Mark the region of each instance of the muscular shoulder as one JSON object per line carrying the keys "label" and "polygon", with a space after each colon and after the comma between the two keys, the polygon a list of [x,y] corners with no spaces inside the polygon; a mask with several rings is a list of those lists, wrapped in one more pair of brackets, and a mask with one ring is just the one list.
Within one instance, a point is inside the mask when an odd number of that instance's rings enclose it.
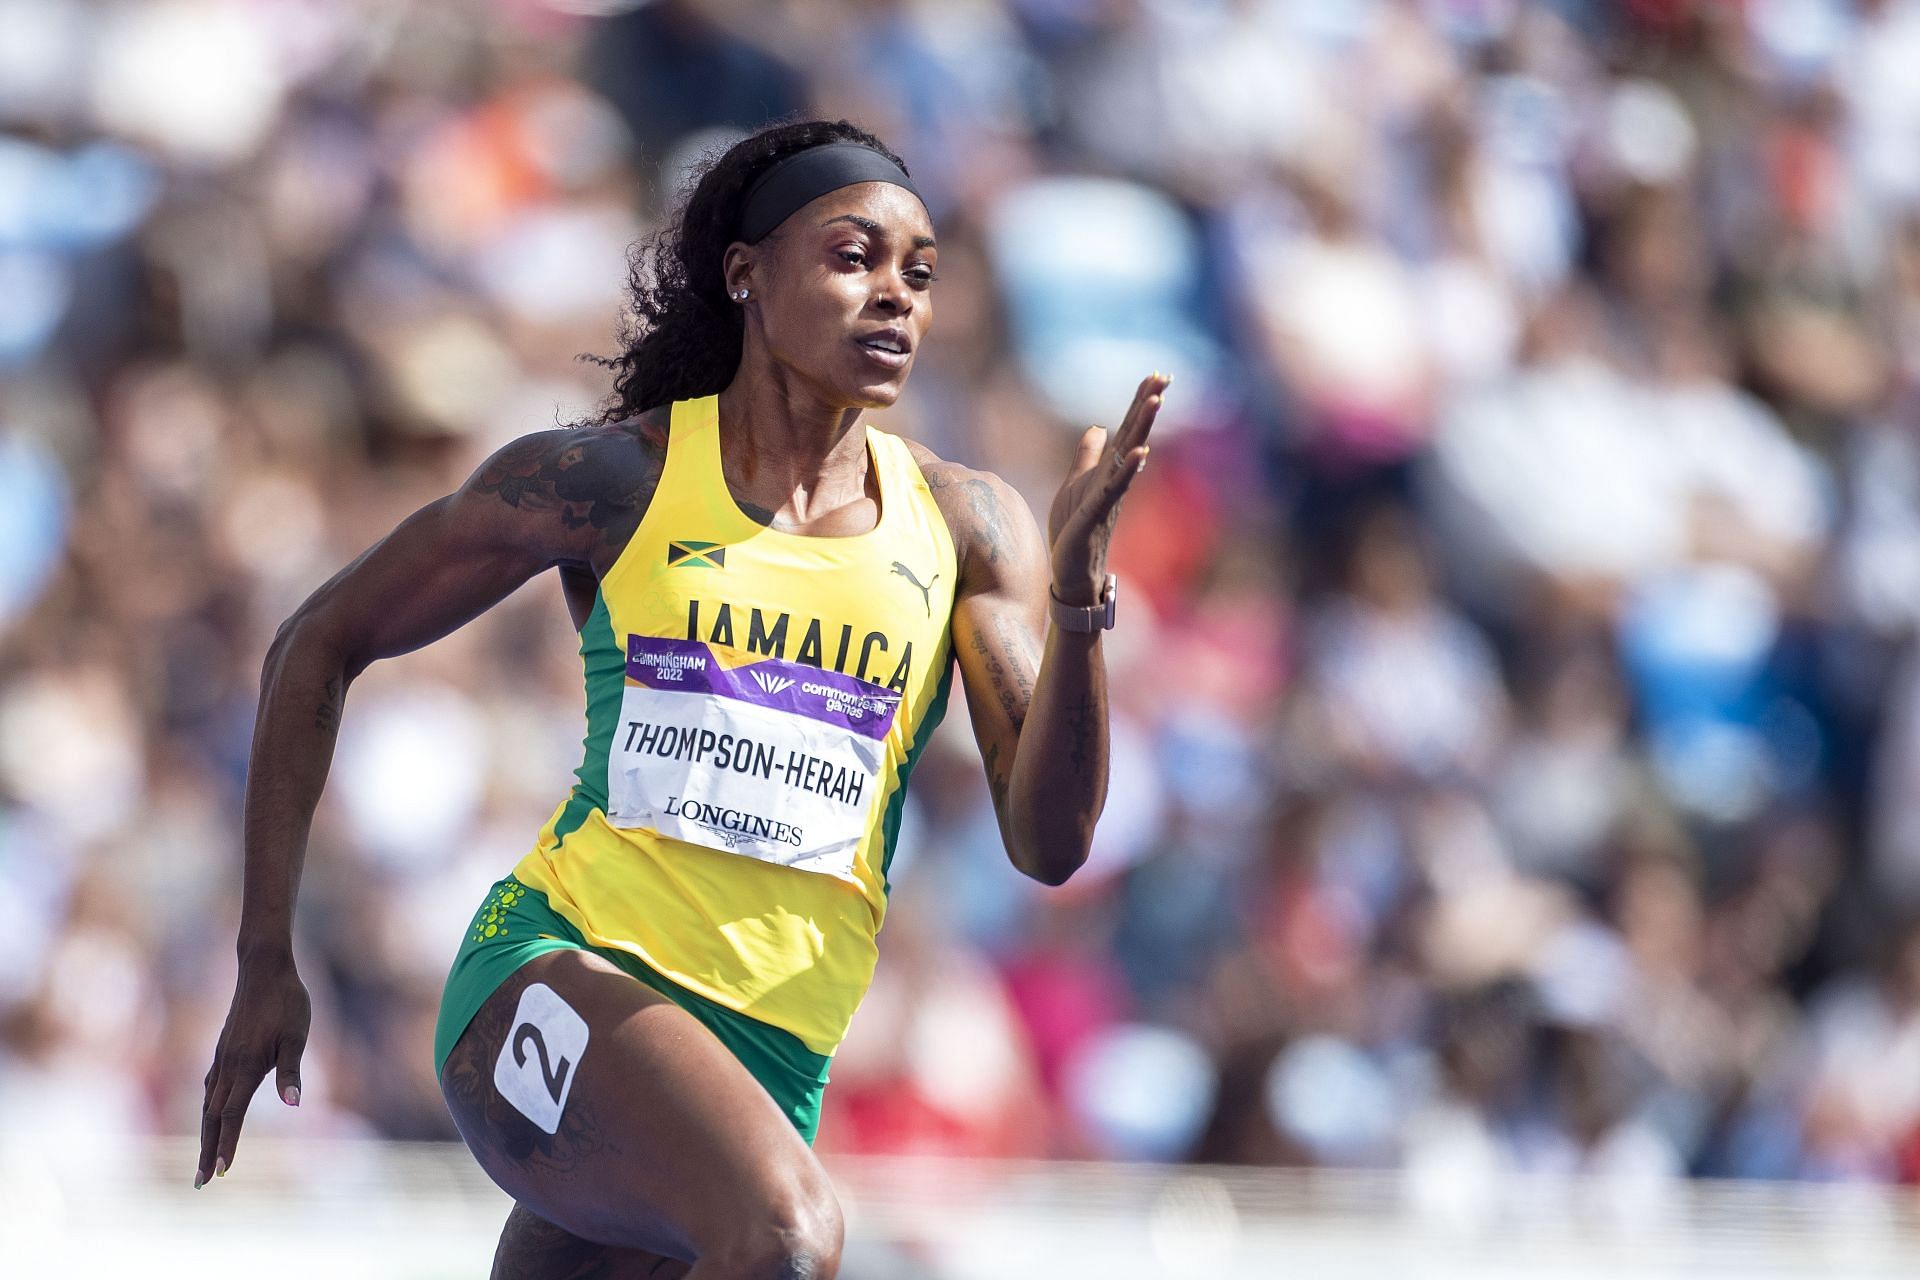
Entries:
{"label": "muscular shoulder", "polygon": [[552,547],[555,562],[606,567],[630,538],[650,502],[664,465],[670,406],[662,406],[620,423],[534,432],[511,441],[485,460],[463,487],[463,496],[491,499],[502,505],[490,509],[490,515],[516,538],[534,538]]}
{"label": "muscular shoulder", "polygon": [[906,442],[948,524],[954,542],[963,582],[1006,572],[1039,541],[1032,513],[1020,493],[994,472],[971,468],[942,458],[923,445],[910,440]]}

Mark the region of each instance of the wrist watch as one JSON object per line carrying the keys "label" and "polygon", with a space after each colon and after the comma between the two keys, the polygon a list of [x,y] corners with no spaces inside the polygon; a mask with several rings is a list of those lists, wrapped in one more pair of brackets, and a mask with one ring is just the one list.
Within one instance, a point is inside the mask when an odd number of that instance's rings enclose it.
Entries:
{"label": "wrist watch", "polygon": [[1115,619],[1115,604],[1117,597],[1117,576],[1109,572],[1104,579],[1100,602],[1090,606],[1075,606],[1064,603],[1054,594],[1051,581],[1049,585],[1050,618],[1062,630],[1085,633],[1113,628]]}

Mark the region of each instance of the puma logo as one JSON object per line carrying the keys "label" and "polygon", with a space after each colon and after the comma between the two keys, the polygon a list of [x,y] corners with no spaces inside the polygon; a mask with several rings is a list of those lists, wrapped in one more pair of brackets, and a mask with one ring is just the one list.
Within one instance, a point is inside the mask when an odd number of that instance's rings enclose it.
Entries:
{"label": "puma logo", "polygon": [[930,619],[930,587],[938,580],[939,575],[937,571],[927,583],[922,584],[910,569],[901,562],[896,560],[891,565],[891,572],[904,577],[922,592],[924,605]]}

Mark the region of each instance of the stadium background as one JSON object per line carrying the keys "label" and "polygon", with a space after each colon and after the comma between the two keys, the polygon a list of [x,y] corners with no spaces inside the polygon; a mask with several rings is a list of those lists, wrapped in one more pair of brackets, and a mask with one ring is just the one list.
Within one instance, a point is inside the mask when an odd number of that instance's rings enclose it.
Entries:
{"label": "stadium background", "polygon": [[[550,577],[440,644],[371,670],[354,686],[308,860],[296,945],[316,1009],[300,1110],[256,1102],[232,1178],[186,1200],[202,1077],[232,988],[242,777],[265,644],[305,593],[508,438],[591,412],[607,382],[580,354],[610,352],[629,245],[661,220],[691,159],[789,110],[858,120],[906,157],[942,240],[935,333],[887,427],[1007,477],[1044,513],[1080,424],[1109,422],[1150,368],[1177,375],[1113,553],[1127,593],[1113,637],[1113,788],[1093,863],[1064,890],[1032,886],[1005,864],[964,715],[951,716],[914,780],[878,979],[835,1066],[821,1142],[859,1207],[918,1194],[894,1157],[976,1157],[941,1186],[1027,1186],[1028,1245],[1092,1224],[1155,1224],[1154,1274],[1229,1275],[1234,1247],[1289,1265],[1310,1233],[1221,1232],[1283,1204],[1299,1223],[1361,1224],[1319,1262],[1354,1275],[1391,1221],[1481,1241],[1545,1204],[1591,1203],[1608,1223],[1853,1223],[1897,1254],[1920,1163],[1920,177],[1920,5],[1908,0],[1351,0],[392,1],[0,0],[0,1188],[20,1256],[67,1257],[83,1240],[230,1250],[245,1216],[264,1251],[417,1205],[393,1239],[445,1229],[484,1259],[496,1208],[452,1140],[429,1060],[436,995],[471,905],[524,848],[569,781],[582,724],[576,643]],[[1076,1275],[1072,1258],[975,1270],[932,1245],[880,1255],[885,1214],[855,1212],[857,1276]],[[1782,1182],[1730,1217],[1700,1206],[1718,1178]],[[927,1193],[955,1238],[987,1239],[991,1214]],[[1640,1275],[1589,1238],[1574,1264]],[[376,1231],[341,1265],[372,1275]]]}

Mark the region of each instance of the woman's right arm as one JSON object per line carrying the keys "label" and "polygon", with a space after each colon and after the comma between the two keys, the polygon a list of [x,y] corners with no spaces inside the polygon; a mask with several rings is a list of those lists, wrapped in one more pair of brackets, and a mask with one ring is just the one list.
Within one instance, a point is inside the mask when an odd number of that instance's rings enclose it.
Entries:
{"label": "woman's right arm", "polygon": [[455,492],[420,509],[314,592],[278,630],[266,658],[244,797],[244,867],[237,989],[206,1080],[197,1186],[230,1166],[249,1100],[269,1069],[283,1100],[296,1106],[310,1008],[292,958],[292,917],[310,824],[328,773],[347,689],[370,663],[420,648],[461,626],[549,567],[592,567],[597,549],[625,541],[651,495],[665,441],[649,430],[588,428],[542,432],[516,440],[491,457]]}

